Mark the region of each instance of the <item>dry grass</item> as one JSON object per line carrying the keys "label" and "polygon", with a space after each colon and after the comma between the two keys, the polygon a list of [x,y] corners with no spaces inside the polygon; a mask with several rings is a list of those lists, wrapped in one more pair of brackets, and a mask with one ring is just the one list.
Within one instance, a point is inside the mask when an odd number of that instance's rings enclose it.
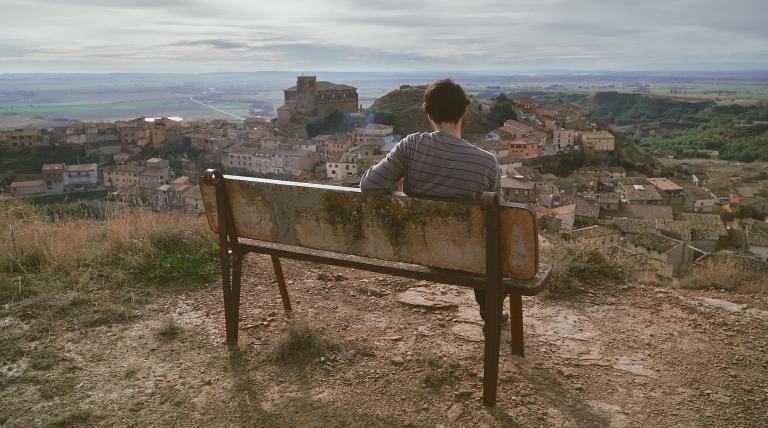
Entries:
{"label": "dry grass", "polygon": [[42,425],[44,427],[56,428],[61,427],[66,427],[81,426],[92,420],[93,414],[89,409],[82,408],[70,413],[66,413],[49,421]]}
{"label": "dry grass", "polygon": [[17,301],[34,294],[36,288],[48,286],[53,283],[61,282],[71,285],[78,282],[121,284],[126,282],[159,284],[189,280],[194,281],[209,279],[216,270],[213,255],[216,250],[214,237],[203,218],[175,212],[123,211],[110,213],[103,219],[81,219],[71,218],[53,221],[31,205],[20,201],[0,201],[0,225],[4,230],[0,235],[0,302]]}
{"label": "dry grass", "polygon": [[446,386],[455,384],[459,379],[457,373],[459,367],[458,363],[435,356],[431,356],[426,359],[425,364],[426,368],[422,380],[425,386],[436,391],[441,389]]}
{"label": "dry grass", "polygon": [[706,289],[710,288],[721,289],[743,293],[768,293],[768,279],[764,273],[752,272],[732,260],[726,260],[721,262],[711,261],[696,265],[691,273],[680,281],[678,286],[682,288],[697,289]]}
{"label": "dry grass", "polygon": [[585,287],[622,283],[627,280],[630,270],[626,260],[619,258],[609,258],[599,247],[582,243],[570,242],[548,246],[542,249],[542,258],[552,266],[550,282],[546,292],[550,295],[568,294]]}
{"label": "dry grass", "polygon": [[66,270],[75,269],[83,265],[103,259],[105,255],[123,256],[127,248],[136,251],[152,251],[149,241],[151,235],[167,230],[183,230],[205,237],[212,242],[212,237],[203,217],[193,217],[182,213],[142,211],[134,212],[117,212],[110,215],[106,220],[76,219],[53,222],[30,206],[20,202],[14,201],[0,204],[0,220],[6,228],[6,233],[0,234],[0,265],[9,272],[27,271],[46,266]]}
{"label": "dry grass", "polygon": [[157,337],[162,340],[167,341],[172,340],[176,338],[181,334],[182,330],[181,326],[176,322],[175,318],[169,317],[162,321],[160,327],[156,333]]}
{"label": "dry grass", "polygon": [[322,357],[328,353],[337,349],[338,345],[319,330],[315,330],[303,323],[298,322],[289,326],[283,334],[273,345],[271,351],[271,358],[273,362],[284,364],[296,364],[305,363],[309,360]]}

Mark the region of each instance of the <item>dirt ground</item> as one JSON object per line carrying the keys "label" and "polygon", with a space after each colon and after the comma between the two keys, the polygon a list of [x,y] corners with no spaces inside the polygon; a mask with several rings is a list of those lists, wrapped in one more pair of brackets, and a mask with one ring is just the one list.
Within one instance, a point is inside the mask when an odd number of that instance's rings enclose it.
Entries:
{"label": "dirt ground", "polygon": [[[297,318],[334,345],[307,361],[288,364],[270,357],[290,323],[284,317],[268,257],[250,256],[246,266],[242,297],[240,347],[233,351],[223,345],[223,309],[218,285],[167,290],[84,291],[32,298],[1,310],[0,331],[0,426],[519,426],[768,427],[768,298],[719,292],[667,289],[631,284],[600,288],[561,298],[525,298],[526,358],[510,356],[507,329],[503,334],[498,407],[489,411],[481,406],[482,338],[471,290],[290,261],[283,262]],[[441,309],[410,305],[397,300],[408,289],[429,301],[443,302]]]}

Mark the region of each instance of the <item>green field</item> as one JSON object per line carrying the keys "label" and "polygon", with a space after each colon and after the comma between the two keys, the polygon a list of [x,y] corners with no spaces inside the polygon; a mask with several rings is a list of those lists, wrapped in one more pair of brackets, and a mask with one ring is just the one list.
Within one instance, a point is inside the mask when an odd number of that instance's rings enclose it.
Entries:
{"label": "green field", "polygon": [[[276,72],[180,74],[0,74],[0,129],[55,126],[69,120],[110,121],[147,116],[180,116],[189,120],[226,118],[230,117],[190,101],[190,97],[244,118],[254,103],[271,112],[283,103],[283,89],[295,84],[298,72]],[[726,74],[695,77],[630,74],[540,76],[526,75],[489,75],[458,73],[447,73],[465,86],[468,91],[482,99],[492,98],[501,91],[543,94],[589,94],[600,91],[613,91],[685,98],[709,99],[722,104],[748,104],[768,99],[768,76],[756,73],[737,76]],[[424,84],[447,75],[443,72],[418,74],[402,73],[317,72],[318,79],[357,86],[361,104],[366,107],[375,100],[404,84]]]}

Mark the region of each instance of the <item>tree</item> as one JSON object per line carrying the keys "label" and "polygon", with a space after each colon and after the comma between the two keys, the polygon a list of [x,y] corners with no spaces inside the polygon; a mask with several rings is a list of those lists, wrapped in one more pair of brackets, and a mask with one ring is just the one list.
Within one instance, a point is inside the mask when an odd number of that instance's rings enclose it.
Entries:
{"label": "tree", "polygon": [[8,188],[13,181],[15,181],[16,177],[14,171],[7,171],[1,174],[0,175],[0,189],[4,189]]}
{"label": "tree", "polygon": [[310,138],[321,134],[332,134],[338,132],[346,132],[354,130],[357,127],[362,126],[361,121],[353,118],[350,114],[335,110],[319,121],[314,123],[306,124],[306,130],[307,134]]}
{"label": "tree", "polygon": [[375,123],[396,126],[396,122],[397,120],[395,114],[389,111],[378,111],[371,109],[374,122]]}
{"label": "tree", "polygon": [[485,117],[495,126],[502,126],[506,120],[517,119],[517,113],[512,103],[512,100],[503,93],[501,93],[494,99],[491,107]]}

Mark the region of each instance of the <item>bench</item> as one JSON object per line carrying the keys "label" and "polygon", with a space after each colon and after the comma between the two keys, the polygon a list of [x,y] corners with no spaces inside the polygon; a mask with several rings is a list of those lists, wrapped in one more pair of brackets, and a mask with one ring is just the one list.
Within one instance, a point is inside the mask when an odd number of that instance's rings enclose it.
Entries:
{"label": "bench", "polygon": [[[497,193],[484,193],[480,202],[410,198],[402,194],[383,196],[362,195],[360,189],[225,175],[219,171],[208,169],[199,181],[208,224],[219,237],[227,344],[237,345],[242,261],[247,252],[270,255],[283,305],[287,315],[291,316],[292,309],[279,258],[286,258],[485,290],[487,312],[492,314],[501,312],[502,295],[510,296],[511,349],[513,353],[524,356],[522,295],[537,295],[545,287],[549,268],[538,263],[538,239],[535,214],[529,205],[500,201]],[[488,319],[484,347],[483,405],[494,406],[496,401],[500,339],[500,319],[491,315]]]}

